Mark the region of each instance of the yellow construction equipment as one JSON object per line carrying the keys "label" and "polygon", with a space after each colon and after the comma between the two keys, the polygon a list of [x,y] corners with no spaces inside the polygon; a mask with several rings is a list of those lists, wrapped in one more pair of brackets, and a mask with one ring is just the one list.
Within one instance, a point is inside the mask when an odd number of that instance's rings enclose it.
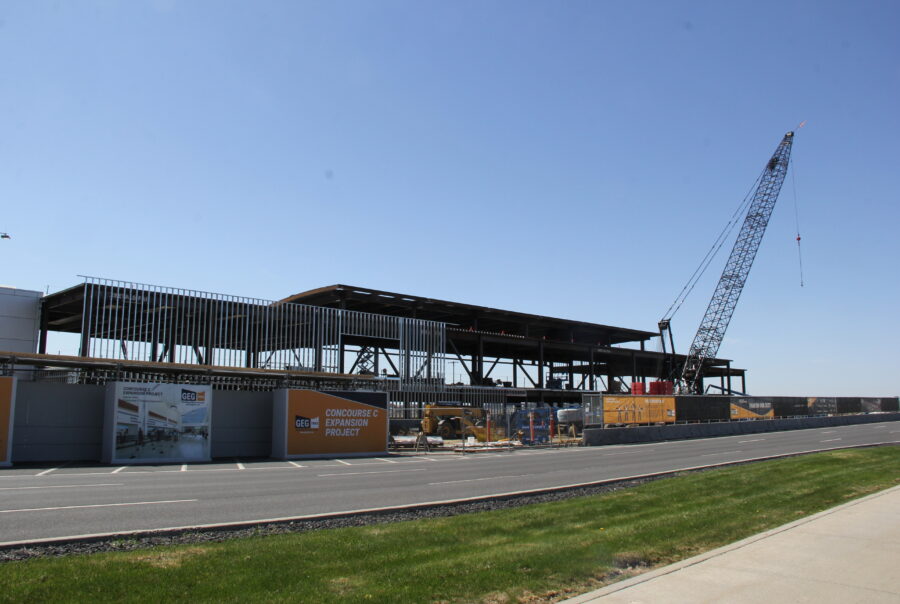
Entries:
{"label": "yellow construction equipment", "polygon": [[456,439],[470,437],[474,437],[481,442],[487,441],[489,436],[491,440],[498,440],[504,436],[500,428],[491,425],[488,435],[488,414],[484,409],[475,407],[449,406],[426,404],[423,410],[423,417],[421,423],[421,431],[427,435],[436,435],[446,439]]}

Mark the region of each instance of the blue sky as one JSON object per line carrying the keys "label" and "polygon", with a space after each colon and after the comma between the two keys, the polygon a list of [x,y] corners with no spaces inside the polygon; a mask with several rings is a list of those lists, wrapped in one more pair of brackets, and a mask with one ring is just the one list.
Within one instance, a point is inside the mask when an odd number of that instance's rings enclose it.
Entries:
{"label": "blue sky", "polygon": [[[323,285],[343,283],[652,331],[786,132],[807,119],[794,144],[794,172],[787,180],[720,355],[747,369],[751,394],[897,395],[897,328],[900,131],[900,4],[893,2],[433,2],[179,2],[28,2],[0,3],[0,228],[13,236],[0,242],[2,284],[54,292],[77,283],[82,274],[274,299]],[[723,252],[673,322],[677,347],[687,349],[725,260]],[[800,287],[795,235],[795,198],[803,237],[805,287]]]}

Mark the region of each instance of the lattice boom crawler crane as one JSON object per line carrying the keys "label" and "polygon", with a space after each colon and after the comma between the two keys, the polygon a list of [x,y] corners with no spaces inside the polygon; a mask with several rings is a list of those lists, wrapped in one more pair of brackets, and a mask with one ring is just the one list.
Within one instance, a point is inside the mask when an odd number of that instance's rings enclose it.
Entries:
{"label": "lattice boom crawler crane", "polygon": [[[787,172],[794,132],[788,132],[778,146],[759,178],[759,182],[730,255],[705,314],[697,331],[680,374],[675,376],[681,392],[702,394],[702,380],[706,360],[715,358],[733,314],[766,229]],[[669,317],[660,321],[661,330],[669,330]],[[661,333],[664,345],[666,337]],[[671,331],[669,337],[671,343]]]}

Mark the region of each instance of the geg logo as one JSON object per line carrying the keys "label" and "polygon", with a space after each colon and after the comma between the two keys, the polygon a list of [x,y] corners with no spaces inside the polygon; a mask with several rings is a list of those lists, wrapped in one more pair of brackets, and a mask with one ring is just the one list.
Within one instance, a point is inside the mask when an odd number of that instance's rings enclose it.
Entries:
{"label": "geg logo", "polygon": [[185,389],[181,389],[181,400],[185,402],[196,402],[198,399],[197,392]]}
{"label": "geg logo", "polygon": [[319,417],[309,418],[303,416],[297,415],[295,418],[295,429],[299,431],[302,430],[315,430],[319,428],[320,421]]}

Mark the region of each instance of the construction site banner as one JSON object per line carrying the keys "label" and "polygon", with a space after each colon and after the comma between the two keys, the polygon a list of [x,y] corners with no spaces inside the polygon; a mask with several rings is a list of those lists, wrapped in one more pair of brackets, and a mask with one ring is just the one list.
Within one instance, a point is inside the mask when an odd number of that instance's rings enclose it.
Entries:
{"label": "construction site banner", "polygon": [[209,461],[212,388],[208,385],[115,382],[107,386],[104,429],[103,461],[107,463],[131,464],[136,463],[177,463]]}
{"label": "construction site banner", "polygon": [[11,465],[12,436],[13,429],[15,399],[16,387],[16,379],[13,377],[0,377],[0,466],[7,466]]}
{"label": "construction site banner", "polygon": [[662,396],[602,395],[603,425],[637,425],[671,423],[675,423],[675,396]]}
{"label": "construction site banner", "polygon": [[314,457],[379,455],[387,452],[388,435],[387,394],[379,392],[291,390],[279,390],[274,393],[273,410],[273,458],[284,459]]}

